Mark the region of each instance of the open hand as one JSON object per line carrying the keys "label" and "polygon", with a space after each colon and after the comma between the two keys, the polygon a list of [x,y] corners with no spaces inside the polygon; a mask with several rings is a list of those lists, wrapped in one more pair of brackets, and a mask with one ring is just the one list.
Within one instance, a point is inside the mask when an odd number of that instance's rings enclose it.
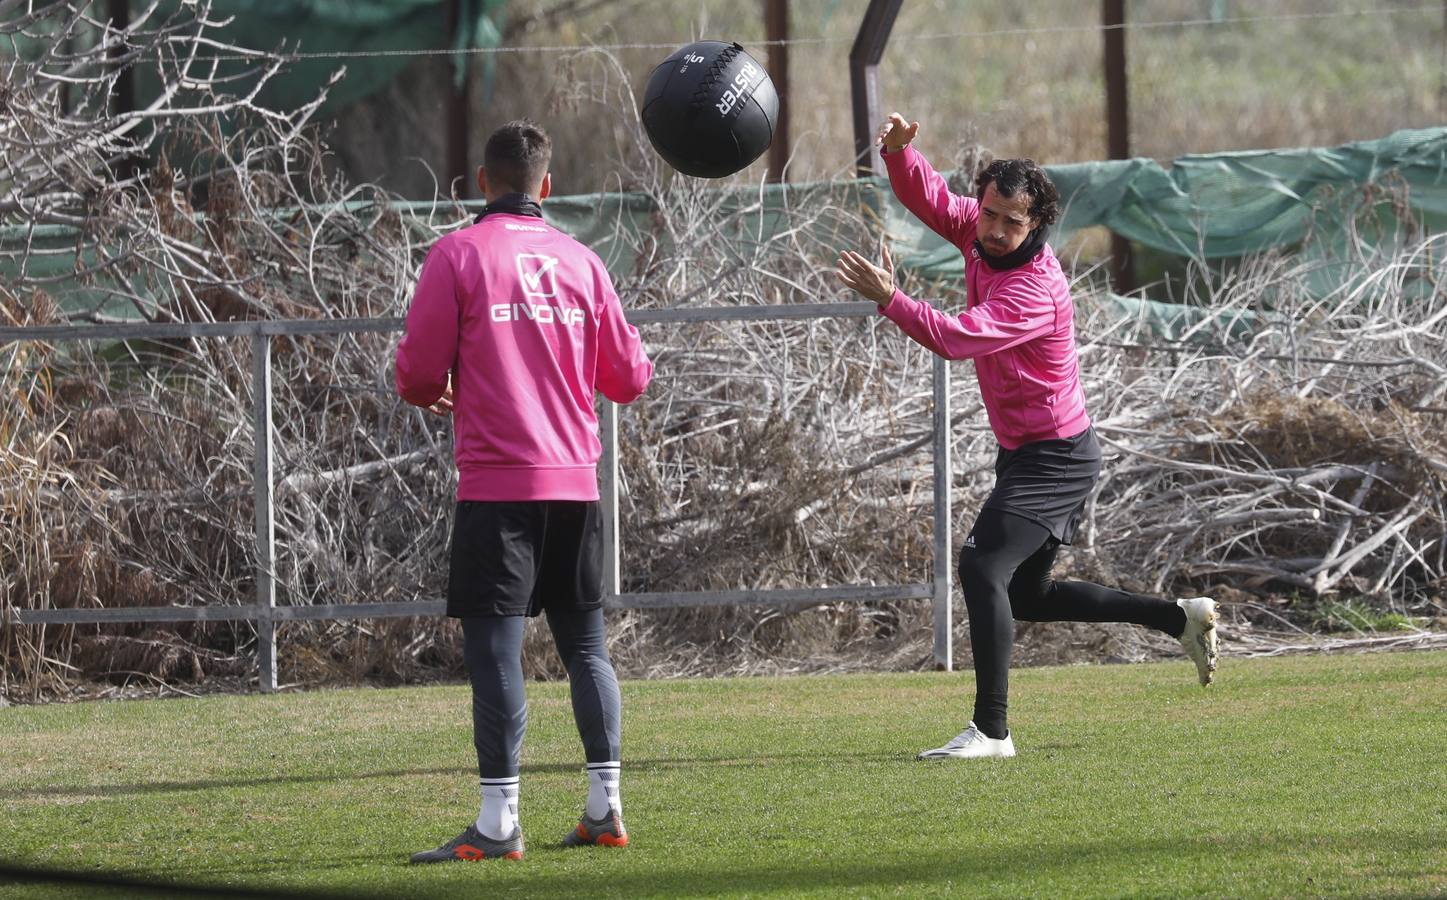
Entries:
{"label": "open hand", "polygon": [[891,153],[896,152],[913,141],[919,131],[919,122],[907,122],[903,116],[897,112],[891,114],[886,122],[881,125],[875,143],[882,145],[886,151]]}
{"label": "open hand", "polygon": [[894,293],[894,264],[886,245],[883,249],[883,267],[876,266],[862,255],[850,250],[842,251],[838,263],[837,275],[843,284],[881,306],[888,304]]}

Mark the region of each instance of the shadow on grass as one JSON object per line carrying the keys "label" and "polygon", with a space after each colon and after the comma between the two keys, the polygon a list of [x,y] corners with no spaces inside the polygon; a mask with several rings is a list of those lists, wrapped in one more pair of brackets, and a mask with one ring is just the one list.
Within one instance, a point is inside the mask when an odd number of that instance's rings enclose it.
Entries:
{"label": "shadow on grass", "polygon": [[[77,797],[121,797],[145,794],[357,781],[362,780],[446,775],[461,778],[475,778],[475,769],[468,767],[434,767],[355,773],[338,772],[225,779],[209,779],[78,786],[56,786],[0,789],[0,799],[13,800]],[[636,773],[675,770],[706,766],[731,766],[813,764],[821,760],[838,759],[854,762],[913,761],[913,754],[808,751],[790,754],[624,760],[625,771]],[[581,758],[575,763],[522,765],[521,775],[548,773],[581,773],[585,768]]]}
{"label": "shadow on grass", "polygon": [[[1313,883],[1323,873],[1312,865],[1311,856],[1362,853],[1389,846],[1395,853],[1435,851],[1439,843],[1421,832],[1364,832],[1323,837],[1318,834],[1268,836],[1255,832],[1210,836],[1194,843],[1164,838],[1146,841],[1066,840],[1019,846],[968,847],[887,858],[854,853],[850,858],[775,864],[759,859],[741,865],[736,856],[713,862],[629,849],[633,869],[548,871],[558,857],[550,853],[529,854],[529,860],[493,872],[494,863],[474,863],[476,880],[437,882],[432,867],[418,868],[381,859],[332,860],[329,866],[292,861],[292,871],[336,869],[341,875],[336,886],[309,890],[256,887],[232,888],[154,878],[0,865],[0,885],[68,886],[103,896],[174,897],[381,897],[519,895],[535,898],[618,897],[700,897],[734,895],[769,895],[794,891],[941,894],[998,892],[1067,884],[1085,893],[1150,893],[1168,888],[1178,894],[1221,894],[1220,865],[1258,869],[1265,879],[1258,887],[1263,894],[1336,892],[1336,886]],[[1379,877],[1417,880],[1420,890],[1384,887],[1365,872],[1354,876],[1362,893],[1378,896],[1421,896],[1438,885],[1430,874],[1390,869]],[[364,867],[374,879],[380,863],[389,885],[347,886],[346,877]],[[256,869],[236,870],[232,877],[256,876]],[[1180,866],[1200,877],[1181,881]],[[1175,874],[1160,869],[1169,860]],[[211,870],[205,876],[220,876],[224,870]]]}
{"label": "shadow on grass", "polygon": [[68,888],[88,897],[204,897],[227,898],[357,898],[376,895],[359,894],[356,890],[303,890],[271,888],[223,887],[119,874],[102,871],[84,871],[24,866],[0,862],[0,887]]}
{"label": "shadow on grass", "polygon": [[[1091,894],[1137,894],[1220,895],[1224,892],[1217,873],[1223,859],[1247,865],[1259,860],[1262,869],[1272,871],[1258,887],[1262,894],[1320,893],[1314,880],[1323,874],[1302,855],[1351,854],[1374,848],[1431,853],[1440,846],[1432,836],[1417,832],[1387,834],[1365,831],[1324,839],[1319,835],[1269,837],[1255,832],[1213,837],[1187,848],[1179,838],[1142,841],[1066,840],[1024,846],[960,849],[895,858],[870,857],[867,838],[861,834],[854,843],[861,852],[838,858],[785,864],[743,863],[734,858],[715,865],[689,866],[688,861],[660,860],[659,866],[625,872],[611,871],[601,880],[595,873],[574,871],[540,874],[516,883],[528,898],[653,897],[767,896],[800,891],[829,893],[858,892],[867,895],[986,895],[1032,893],[1047,889],[1041,882],[1058,878],[1056,886]],[[1422,880],[1420,888],[1386,889],[1357,874],[1360,893],[1376,896],[1420,896],[1437,886],[1436,880]],[[1179,872],[1162,876],[1161,863],[1179,863],[1184,859],[1197,859],[1198,864],[1189,868],[1199,878],[1182,880]],[[1382,878],[1414,878],[1412,871],[1381,872]],[[387,896],[408,896],[407,889],[389,889]]]}

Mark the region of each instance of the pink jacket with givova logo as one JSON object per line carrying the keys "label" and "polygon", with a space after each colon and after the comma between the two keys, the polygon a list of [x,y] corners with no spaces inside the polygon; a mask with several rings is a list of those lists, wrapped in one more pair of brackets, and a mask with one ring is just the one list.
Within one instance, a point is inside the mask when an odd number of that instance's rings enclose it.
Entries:
{"label": "pink jacket with givova logo", "polygon": [[654,373],[636,328],[628,324],[608,273],[595,252],[535,217],[500,213],[437,240],[424,262],[396,358],[396,384],[403,400],[425,408],[440,399],[452,373],[455,459],[459,475],[457,499],[475,501],[598,500],[596,465],[601,453],[595,406],[595,388],[615,402],[628,403],[642,394]]}
{"label": "pink jacket with givova logo", "polygon": [[992,431],[1000,445],[1011,450],[1031,442],[1075,436],[1090,425],[1080,381],[1073,325],[1073,306],[1066,277],[1048,244],[1028,263],[1006,271],[992,270],[973,248],[980,208],[977,199],[951,194],[944,179],[911,144],[901,150],[883,154],[892,190],[904,205],[927,226],[961,250],[966,260],[967,309],[959,316],[950,316],[897,290],[880,311],[917,342],[946,359],[973,359]]}

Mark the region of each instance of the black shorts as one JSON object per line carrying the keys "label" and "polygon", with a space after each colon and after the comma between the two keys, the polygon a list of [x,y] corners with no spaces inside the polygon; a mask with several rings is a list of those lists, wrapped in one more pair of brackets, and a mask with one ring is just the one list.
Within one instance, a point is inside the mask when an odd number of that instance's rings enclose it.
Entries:
{"label": "black shorts", "polygon": [[458,501],[453,527],[446,613],[453,617],[538,615],[544,608],[562,612],[592,610],[603,605],[602,515],[598,501],[539,501],[505,502]]}
{"label": "black shorts", "polygon": [[1052,536],[1063,544],[1070,544],[1081,520],[1085,504],[1097,480],[1101,467],[1101,450],[1093,428],[1071,437],[1030,443],[1013,450],[999,449],[996,465],[996,485],[983,507],[1011,513],[1033,521],[1049,530]]}

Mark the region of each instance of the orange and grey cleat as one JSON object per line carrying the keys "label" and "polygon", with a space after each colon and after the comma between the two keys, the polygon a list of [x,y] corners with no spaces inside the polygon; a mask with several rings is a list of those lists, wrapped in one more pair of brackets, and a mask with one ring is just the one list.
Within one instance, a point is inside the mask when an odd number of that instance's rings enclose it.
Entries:
{"label": "orange and grey cleat", "polygon": [[469,825],[462,834],[436,849],[413,854],[410,859],[413,864],[459,861],[474,861],[486,859],[499,859],[522,860],[524,853],[524,844],[521,831],[517,829],[511,837],[501,840],[491,839],[479,832],[474,825]]}
{"label": "orange and grey cleat", "polygon": [[626,847],[629,841],[627,833],[620,816],[611,811],[602,818],[592,819],[585,812],[575,829],[567,834],[563,840],[564,846],[586,846],[591,845],[615,847]]}

